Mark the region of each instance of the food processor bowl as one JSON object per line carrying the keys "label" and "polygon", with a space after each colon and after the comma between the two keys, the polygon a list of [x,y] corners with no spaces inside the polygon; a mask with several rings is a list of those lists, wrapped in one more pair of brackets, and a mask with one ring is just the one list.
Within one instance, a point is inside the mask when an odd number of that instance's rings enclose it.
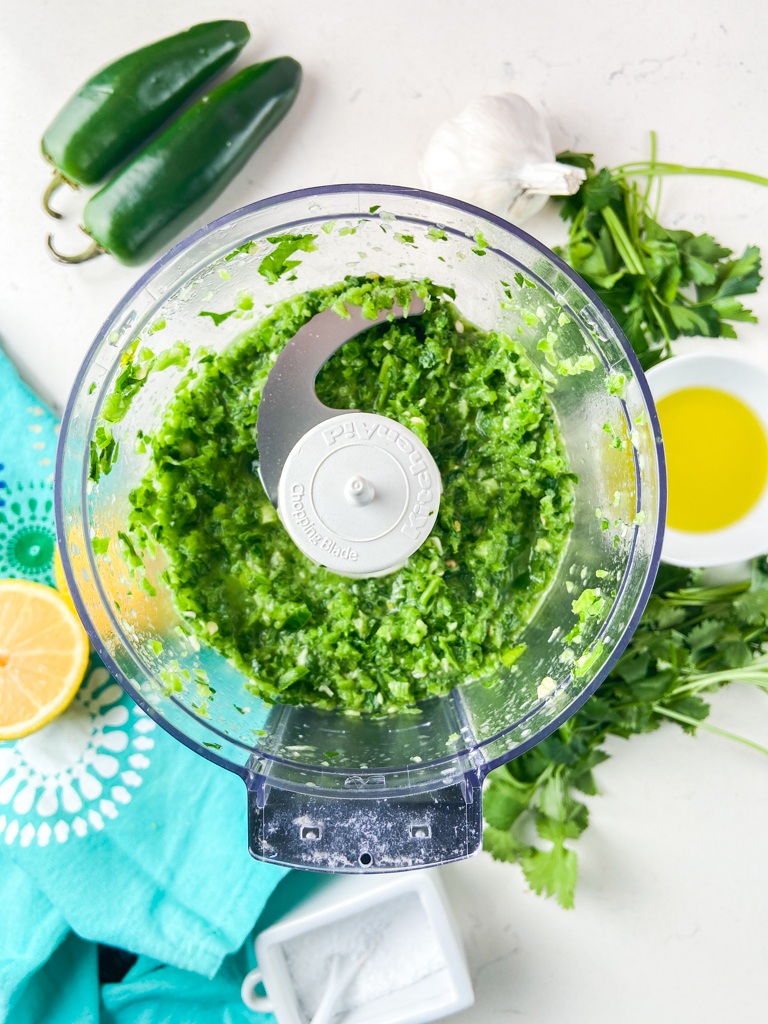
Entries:
{"label": "food processor bowl", "polygon": [[[249,846],[254,857],[294,867],[347,872],[388,871],[437,864],[470,856],[482,845],[482,781],[492,769],[527,750],[565,722],[593,693],[622,653],[649,597],[659,560],[665,516],[665,477],[660,432],[650,391],[632,350],[608,311],[576,274],[548,249],[510,223],[459,201],[413,189],[375,185],[340,185],[297,191],[255,203],[209,224],[171,250],[132,288],[105,323],[80,369],[62,424],[56,470],[56,523],[64,570],[73,600],[99,654],[128,694],[161,726],[200,755],[241,776],[247,786]],[[482,329],[509,333],[546,378],[572,470],[577,476],[574,525],[552,583],[517,639],[526,649],[509,668],[500,663],[493,678],[469,678],[445,697],[427,699],[414,710],[376,717],[285,704],[267,705],[243,689],[247,680],[229,661],[191,636],[162,579],[163,552],[142,556],[151,594],[137,587],[117,535],[127,529],[129,496],[149,467],[149,456],[136,438],[158,427],[184,372],[175,367],[150,375],[122,421],[111,426],[120,451],[108,475],[89,481],[90,454],[105,399],[113,389],[124,353],[137,342],[157,354],[179,342],[221,351],[281,299],[366,273],[430,280],[455,290],[459,313]],[[284,234],[313,236],[314,249],[291,256],[298,264],[271,285],[258,267]],[[579,623],[574,604],[585,589],[601,589],[603,610]],[[252,310],[216,323],[202,312],[239,309],[243,291],[252,297]],[[194,681],[198,671],[206,672],[216,695],[202,703]],[[546,340],[549,331],[557,331],[556,355]]]}

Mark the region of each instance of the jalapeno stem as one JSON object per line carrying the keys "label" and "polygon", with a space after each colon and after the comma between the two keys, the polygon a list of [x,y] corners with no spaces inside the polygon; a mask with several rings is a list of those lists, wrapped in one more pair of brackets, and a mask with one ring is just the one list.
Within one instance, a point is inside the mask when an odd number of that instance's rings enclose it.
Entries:
{"label": "jalapeno stem", "polygon": [[72,188],[77,190],[77,186],[66,179],[58,169],[56,169],[45,191],[42,202],[45,212],[54,219],[61,219],[63,214],[51,207],[50,201],[55,192],[63,185],[66,184]]}
{"label": "jalapeno stem", "polygon": [[77,264],[85,262],[107,252],[99,243],[92,239],[88,247],[81,253],[73,255],[62,254],[55,249],[53,243],[53,236],[49,234],[47,240],[47,247],[51,255],[59,262],[67,264]]}

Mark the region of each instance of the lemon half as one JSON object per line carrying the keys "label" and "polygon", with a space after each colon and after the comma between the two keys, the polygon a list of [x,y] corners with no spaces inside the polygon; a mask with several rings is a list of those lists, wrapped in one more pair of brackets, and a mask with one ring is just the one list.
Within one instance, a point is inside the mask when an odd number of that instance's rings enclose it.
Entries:
{"label": "lemon half", "polygon": [[87,669],[89,657],[89,641],[86,633],[66,598],[56,590],[38,583],[14,579],[2,579],[0,583],[0,740],[16,739],[36,731],[64,710],[73,699]]}

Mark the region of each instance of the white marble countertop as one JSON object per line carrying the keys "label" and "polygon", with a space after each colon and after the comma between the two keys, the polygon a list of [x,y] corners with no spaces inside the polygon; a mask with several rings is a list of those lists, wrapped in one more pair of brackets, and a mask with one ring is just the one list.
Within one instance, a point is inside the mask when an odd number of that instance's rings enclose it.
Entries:
{"label": "white marble countertop", "polygon": [[[270,194],[315,184],[360,181],[418,184],[416,165],[433,127],[480,94],[518,90],[548,115],[557,148],[588,149],[607,165],[646,156],[649,128],[658,131],[662,160],[768,172],[766,8],[762,0],[727,5],[717,0],[649,0],[645,3],[551,0],[545,7],[502,0],[391,0],[384,6],[349,0],[268,2],[196,0],[67,0],[6,4],[0,38],[0,224],[0,343],[46,400],[60,411],[81,360],[105,315],[142,271],[123,268],[106,257],[81,267],[58,267],[45,254],[44,237],[50,226],[39,205],[49,173],[38,152],[39,137],[64,99],[102,62],[198,21],[224,16],[248,20],[253,36],[239,63],[290,52],[305,66],[305,85],[292,114],[205,216],[206,220]],[[528,893],[517,867],[494,863],[487,855],[446,869],[445,874],[467,947],[477,998],[474,1008],[455,1018],[457,1024],[518,1020],[533,1024],[599,1024],[763,1019],[767,898],[764,853],[768,839],[768,759],[709,734],[692,739],[671,725],[652,735],[610,743],[613,759],[597,770],[604,796],[591,798],[591,826],[579,842],[580,880],[574,912]],[[660,219],[669,225],[709,231],[735,251],[752,242],[768,250],[768,190],[731,180],[675,178],[666,183]],[[762,693],[733,689],[715,696],[711,721],[768,743],[768,701]],[[731,347],[768,363],[768,327],[745,325]],[[83,199],[62,191],[60,202],[74,218],[55,235],[61,247],[79,245],[74,216]],[[551,245],[563,235],[554,213],[546,212],[527,227]],[[750,304],[768,326],[768,285]]]}

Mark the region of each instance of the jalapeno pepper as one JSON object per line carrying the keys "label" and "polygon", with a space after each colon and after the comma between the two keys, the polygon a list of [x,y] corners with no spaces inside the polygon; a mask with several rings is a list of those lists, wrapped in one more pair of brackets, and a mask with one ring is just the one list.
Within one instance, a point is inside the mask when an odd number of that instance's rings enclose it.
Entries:
{"label": "jalapeno pepper", "polygon": [[50,235],[47,242],[52,255],[63,262],[83,262],[106,251],[128,265],[141,263],[164,246],[217,197],[292,106],[301,82],[301,65],[291,57],[281,57],[246,68],[199,101],[134,158],[114,179],[88,201],[84,210],[83,230],[93,239],[87,250],[76,256],[63,256],[54,249]]}
{"label": "jalapeno pepper", "polygon": [[236,57],[249,39],[249,29],[243,21],[222,21],[201,24],[128,54],[97,73],[68,101],[42,137],[42,153],[56,171],[44,197],[43,206],[51,216],[58,218],[60,214],[49,206],[54,191],[64,183],[74,186],[98,184],[134,152],[195,92]]}

